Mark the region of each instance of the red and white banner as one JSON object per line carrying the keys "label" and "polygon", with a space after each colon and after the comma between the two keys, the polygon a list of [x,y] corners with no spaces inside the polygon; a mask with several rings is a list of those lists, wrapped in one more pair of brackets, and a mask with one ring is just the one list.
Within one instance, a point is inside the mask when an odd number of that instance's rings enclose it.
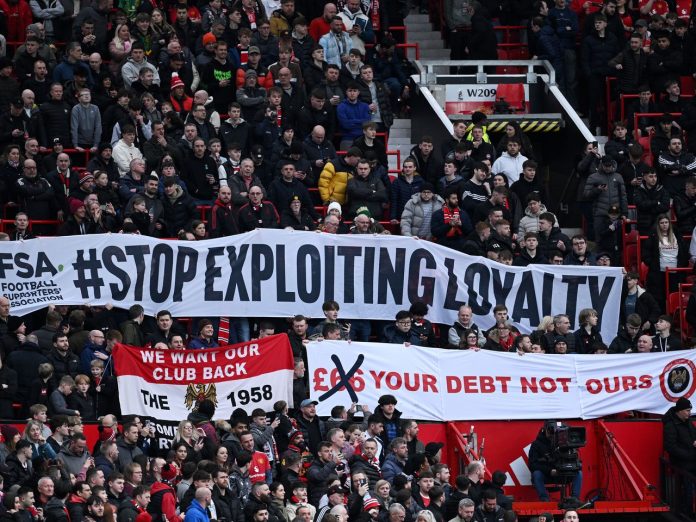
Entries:
{"label": "red and white banner", "polygon": [[286,333],[257,340],[213,349],[189,350],[160,350],[139,348],[125,345],[116,345],[113,355],[115,368],[118,379],[120,405],[123,413],[154,417],[160,420],[183,420],[195,409],[200,401],[210,398],[216,406],[215,418],[229,418],[235,408],[241,407],[249,413],[257,407],[271,412],[276,401],[283,400],[292,403],[293,355]]}
{"label": "red and white banner", "polygon": [[457,351],[390,344],[324,341],[311,343],[307,346],[311,397],[319,402],[318,415],[328,415],[335,405],[366,404],[373,409],[381,395],[392,394],[397,398],[403,417],[429,421],[574,418],[595,418],[631,410],[663,414],[680,396],[690,397],[696,389],[696,351],[643,354],[597,355],[516,354],[485,351]]}

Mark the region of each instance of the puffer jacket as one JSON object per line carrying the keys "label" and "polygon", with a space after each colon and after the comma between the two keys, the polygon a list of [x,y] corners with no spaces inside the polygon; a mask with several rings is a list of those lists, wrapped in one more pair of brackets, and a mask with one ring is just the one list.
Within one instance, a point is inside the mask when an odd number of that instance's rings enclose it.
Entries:
{"label": "puffer jacket", "polygon": [[[539,216],[547,211],[546,207],[542,204],[540,207],[539,213],[535,215],[531,213],[528,206],[524,212],[525,214],[519,222],[518,233],[519,238],[521,241],[527,232],[532,232],[537,233],[539,230]],[[558,225],[557,219],[554,219],[554,226]]]}
{"label": "puffer jacket", "polygon": [[424,215],[424,208],[429,205],[431,208],[431,216],[444,205],[444,201],[441,196],[435,194],[429,203],[421,200],[420,193],[415,193],[406,204],[402,213],[400,225],[401,227],[401,234],[404,236],[415,236],[424,239],[431,239],[433,235],[429,227],[426,234],[420,234],[423,223]]}
{"label": "puffer jacket", "polygon": [[419,194],[422,186],[425,181],[417,172],[411,183],[407,182],[404,177],[401,175],[393,181],[391,188],[391,196],[390,219],[400,219],[406,204],[414,194]]}
{"label": "puffer jacket", "polygon": [[321,173],[318,183],[318,188],[322,202],[336,201],[342,205],[346,203],[347,186],[348,182],[353,176],[354,168],[346,163],[342,157],[327,163]]}
{"label": "puffer jacket", "polygon": [[[614,162],[614,167],[610,173],[604,172],[602,168],[595,172],[589,176],[585,185],[584,196],[593,202],[593,215],[602,217],[608,215],[609,208],[613,205],[618,205],[622,216],[627,216],[627,198],[623,177],[616,172],[616,162]],[[600,190],[599,185],[607,185],[607,190]]]}

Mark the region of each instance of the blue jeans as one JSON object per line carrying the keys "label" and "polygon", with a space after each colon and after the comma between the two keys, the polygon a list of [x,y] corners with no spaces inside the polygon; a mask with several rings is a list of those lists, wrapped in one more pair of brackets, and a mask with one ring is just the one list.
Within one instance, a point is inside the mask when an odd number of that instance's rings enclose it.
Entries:
{"label": "blue jeans", "polygon": [[351,326],[350,336],[352,340],[360,342],[368,342],[372,327],[370,320],[350,320]]}
{"label": "blue jeans", "polygon": [[[557,483],[561,483],[560,478],[550,477],[546,477],[543,472],[536,470],[532,472],[532,482],[538,496],[541,501],[549,501],[549,495],[545,485],[546,482]],[[582,485],[582,473],[580,470],[575,476],[572,481],[571,496],[578,498],[579,499]]]}
{"label": "blue jeans", "polygon": [[245,342],[250,340],[250,329],[249,322],[247,318],[230,318],[230,344]]}

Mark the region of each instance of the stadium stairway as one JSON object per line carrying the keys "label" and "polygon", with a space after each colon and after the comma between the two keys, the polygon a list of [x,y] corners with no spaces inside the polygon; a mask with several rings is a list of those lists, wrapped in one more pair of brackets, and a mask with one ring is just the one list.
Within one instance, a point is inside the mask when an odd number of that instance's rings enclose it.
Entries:
{"label": "stadium stairway", "polygon": [[[420,57],[424,60],[449,60],[450,50],[445,48],[440,32],[434,29],[428,14],[419,14],[414,10],[405,19],[408,42],[418,43],[420,50]],[[389,133],[389,150],[399,150],[401,162],[407,158],[414,144],[411,135],[411,118],[406,119],[395,119]],[[389,156],[389,170],[400,169],[400,165],[396,164],[397,156]]]}
{"label": "stadium stairway", "polygon": [[[408,157],[413,146],[411,134],[411,118],[407,119],[395,119],[393,124],[390,128],[389,139],[389,150],[399,150],[400,154],[398,157],[402,162]],[[397,155],[389,155],[389,167],[390,171],[399,170],[401,166],[397,164]]]}
{"label": "stadium stairway", "polygon": [[450,50],[445,48],[441,34],[438,30],[434,30],[428,14],[419,14],[412,12],[405,18],[405,25],[407,29],[407,37],[409,42],[417,42],[420,49],[420,56],[422,60],[438,60],[449,59],[450,55]]}

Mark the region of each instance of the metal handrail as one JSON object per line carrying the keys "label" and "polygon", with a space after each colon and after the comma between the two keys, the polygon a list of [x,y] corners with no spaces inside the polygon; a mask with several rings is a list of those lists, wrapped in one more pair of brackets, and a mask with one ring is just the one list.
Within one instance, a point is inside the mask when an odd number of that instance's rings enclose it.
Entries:
{"label": "metal handrail", "polygon": [[[536,77],[538,73],[534,73],[534,67],[544,67],[544,74],[548,74],[548,83],[551,85],[556,85],[556,75],[555,70],[548,60],[415,60],[416,67],[421,73],[421,83],[427,83],[427,78],[425,75],[434,73],[433,68],[438,66],[457,67],[476,67],[477,83],[486,83],[487,74],[484,70],[485,67],[516,66],[527,67],[528,83],[536,83]],[[495,76],[507,76],[504,74],[495,74]],[[513,74],[508,74],[508,76],[516,76]]]}

